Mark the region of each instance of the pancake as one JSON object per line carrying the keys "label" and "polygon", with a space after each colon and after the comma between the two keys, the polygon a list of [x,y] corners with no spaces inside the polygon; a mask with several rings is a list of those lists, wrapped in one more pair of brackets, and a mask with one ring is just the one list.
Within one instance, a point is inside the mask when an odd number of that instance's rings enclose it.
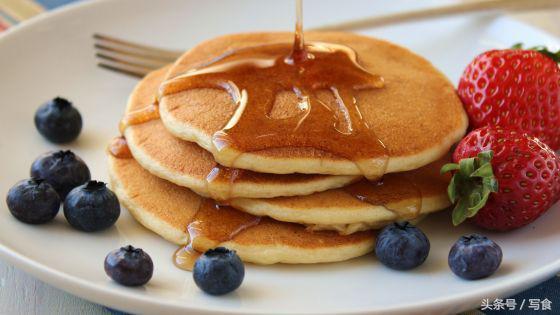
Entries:
{"label": "pancake", "polygon": [[[160,120],[152,120],[141,124],[131,125],[126,128],[124,132],[131,152],[137,161],[146,169],[155,175],[181,186],[187,187],[201,195],[222,200],[241,197],[246,198],[269,198],[283,196],[304,195],[344,186],[360,178],[356,176],[344,176],[297,174],[269,174],[243,170],[230,170],[220,167],[214,160],[211,154],[196,144],[176,138],[166,130]],[[127,114],[144,108],[151,103],[169,67],[148,74],[136,87],[130,95],[126,111]],[[211,181],[206,179],[217,170],[235,175],[234,179],[230,175],[213,177]]]}
{"label": "pancake", "polygon": [[[439,171],[443,165],[449,161],[449,156],[414,171],[400,173],[386,174],[383,179],[384,187],[371,183],[363,181],[344,188],[334,189],[305,196],[281,197],[269,199],[256,199],[238,198],[230,200],[232,206],[246,212],[260,216],[268,216],[280,221],[293,222],[307,225],[313,230],[335,230],[343,234],[349,234],[370,229],[377,229],[396,221],[418,219],[430,213],[445,209],[451,205],[447,193],[447,186],[451,177],[447,174],[441,175]],[[353,185],[373,186],[369,196],[370,202],[361,200],[352,194],[351,190]],[[400,213],[397,209],[404,209],[404,213]],[[410,209],[416,207],[420,209]]]}
{"label": "pancake", "polygon": [[[385,146],[388,159],[384,173],[402,172],[419,168],[440,158],[464,135],[468,124],[467,117],[451,83],[426,60],[406,49],[385,41],[348,33],[305,33],[306,40],[342,44],[350,47],[356,51],[361,65],[371,73],[381,75],[385,82],[384,88],[356,91],[357,103],[364,120],[372,129]],[[195,142],[212,153],[216,161],[223,165],[260,172],[281,174],[296,173],[346,175],[359,175],[365,173],[355,162],[338,157],[331,153],[309,147],[282,147],[242,153],[233,161],[215,148],[212,142],[213,135],[224,128],[236,110],[235,104],[226,91],[209,88],[197,88],[163,96],[160,101],[160,113],[165,127],[173,134],[182,139]],[[254,33],[222,36],[202,43],[181,56],[168,73],[168,78],[173,78],[229,51],[240,48],[278,42],[291,42],[293,33]],[[295,94],[286,92],[278,95],[269,116],[274,119],[296,116],[300,110]],[[336,98],[327,92],[318,95],[322,101],[336,108]],[[372,158],[371,163],[384,163],[385,157]]]}
{"label": "pancake", "polygon": [[[374,231],[360,232],[345,236],[332,231],[309,232],[303,225],[281,222],[266,218],[255,221],[257,217],[241,212],[229,207],[223,207],[218,211],[207,210],[203,213],[198,212],[204,199],[186,188],[178,186],[157,177],[145,170],[133,159],[119,159],[109,155],[109,170],[112,188],[122,203],[141,224],[171,242],[182,245],[189,243],[187,228],[193,221],[197,222],[198,236],[192,245],[195,250],[202,252],[217,246],[223,246],[236,250],[243,261],[261,264],[286,263],[316,263],[342,261],[366,254],[373,250],[375,242],[375,235]],[[245,222],[256,222],[248,225],[231,237],[225,239],[220,236],[222,232]]]}
{"label": "pancake", "polygon": [[[222,179],[218,182],[220,189],[216,189],[216,180],[211,185],[211,191],[205,177],[216,165],[209,153],[195,144],[178,139],[170,135],[163,127],[160,121],[156,120],[128,127],[125,132],[129,146],[135,158],[140,165],[156,176],[189,188],[201,195],[227,200],[232,206],[245,212],[260,216],[268,216],[280,221],[299,223],[307,225],[316,230],[336,230],[343,234],[350,234],[358,231],[382,227],[387,224],[404,218],[391,209],[413,204],[421,197],[421,210],[416,214],[405,219],[413,219],[428,213],[446,208],[449,204],[446,192],[449,177],[438,173],[445,160],[438,161],[419,169],[405,173],[389,174],[385,176],[385,183],[395,183],[390,187],[384,187],[390,194],[390,198],[372,197],[380,204],[374,204],[360,200],[348,193],[347,188],[326,190],[324,185],[314,182],[306,187],[302,183],[296,193],[308,194],[313,190],[324,192],[298,197],[260,198],[274,196],[279,194],[288,195],[286,178],[312,178],[312,175],[281,175],[256,173],[242,170],[230,191],[230,181]],[[153,99],[153,94],[167,69],[161,69],[149,75],[139,83],[130,98],[127,113],[142,108]],[[341,182],[338,186],[344,186],[357,177],[351,177]],[[418,193],[409,190],[410,181],[419,189]],[[316,177],[336,178],[345,176],[318,176]],[[271,190],[265,194],[261,192],[262,187]],[[246,198],[248,192],[253,198]],[[269,181],[259,180],[267,177]],[[224,198],[227,194],[232,198]],[[188,156],[188,160],[181,158]]]}

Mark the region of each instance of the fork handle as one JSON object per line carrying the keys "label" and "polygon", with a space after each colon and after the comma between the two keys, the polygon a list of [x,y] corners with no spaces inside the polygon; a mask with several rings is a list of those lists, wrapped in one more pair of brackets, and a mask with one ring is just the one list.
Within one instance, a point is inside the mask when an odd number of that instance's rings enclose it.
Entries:
{"label": "fork handle", "polygon": [[484,0],[482,1],[469,2],[432,8],[415,10],[392,14],[364,18],[350,21],[311,28],[312,31],[343,30],[355,30],[376,27],[391,24],[453,15],[494,10],[535,10],[554,7],[560,7],[560,0]]}

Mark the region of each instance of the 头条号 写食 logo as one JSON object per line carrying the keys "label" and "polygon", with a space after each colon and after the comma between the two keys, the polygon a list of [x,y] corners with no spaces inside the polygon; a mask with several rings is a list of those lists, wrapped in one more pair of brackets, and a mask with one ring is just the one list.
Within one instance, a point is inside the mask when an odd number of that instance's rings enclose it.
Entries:
{"label": "\u5934\u6761\u53f7 \u5199\u98df logo", "polygon": [[518,300],[511,298],[507,299],[482,299],[481,304],[480,311],[489,310],[499,311],[502,310],[508,310],[510,311],[519,310],[548,311],[552,311],[552,303],[548,298],[540,299],[536,298],[532,299],[522,299]]}

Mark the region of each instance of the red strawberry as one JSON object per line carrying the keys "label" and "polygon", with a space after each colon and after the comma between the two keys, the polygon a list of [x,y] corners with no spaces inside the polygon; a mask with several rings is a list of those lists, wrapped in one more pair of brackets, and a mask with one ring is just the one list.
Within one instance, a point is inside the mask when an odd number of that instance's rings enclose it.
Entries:
{"label": "red strawberry", "polygon": [[469,117],[470,125],[473,129],[488,125],[519,128],[531,135],[536,136],[555,150],[560,149],[560,70],[557,63],[560,59],[560,53],[553,53],[538,47],[533,50],[510,49],[488,51],[476,57],[466,68],[460,80],[458,87],[458,93],[464,105]]}
{"label": "red strawberry", "polygon": [[453,162],[442,167],[442,173],[453,170],[454,174],[448,188],[449,197],[456,205],[453,211],[453,222],[456,226],[469,217],[477,225],[490,230],[506,231],[521,227],[533,221],[549,209],[560,195],[560,160],[555,152],[537,138],[509,129],[498,127],[484,127],[470,132],[457,146],[453,155]]}

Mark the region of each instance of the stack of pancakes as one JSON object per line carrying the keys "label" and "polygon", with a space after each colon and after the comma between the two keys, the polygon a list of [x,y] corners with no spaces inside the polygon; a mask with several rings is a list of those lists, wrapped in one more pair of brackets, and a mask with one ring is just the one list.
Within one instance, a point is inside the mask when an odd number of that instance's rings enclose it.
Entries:
{"label": "stack of pancakes", "polygon": [[[244,261],[264,264],[279,263],[311,263],[340,261],[363,255],[373,250],[375,242],[375,230],[395,221],[416,219],[449,206],[445,190],[450,179],[438,173],[441,165],[447,161],[450,147],[464,135],[467,127],[467,118],[451,83],[426,60],[403,48],[381,40],[345,33],[308,33],[305,39],[346,45],[356,51],[361,65],[370,72],[381,75],[385,81],[385,87],[372,91],[358,91],[356,97],[364,120],[375,132],[386,148],[388,156],[386,171],[381,184],[367,182],[353,162],[313,148],[287,147],[242,153],[231,168],[220,165],[214,160],[212,136],[222,130],[237,108],[227,92],[219,89],[192,89],[167,95],[159,99],[159,111],[161,118],[127,126],[123,131],[133,158],[119,158],[109,155],[112,186],[121,201],[141,224],[173,243],[184,245],[190,243],[199,253],[220,245],[234,249]],[[224,36],[207,41],[188,51],[172,65],[149,74],[136,87],[130,96],[125,115],[141,110],[152,103],[162,83],[229,50],[270,43],[291,41],[293,33],[259,33]],[[293,93],[278,94],[271,117],[286,117],[297,108],[298,99]],[[367,189],[367,198],[360,198],[354,192]]]}

